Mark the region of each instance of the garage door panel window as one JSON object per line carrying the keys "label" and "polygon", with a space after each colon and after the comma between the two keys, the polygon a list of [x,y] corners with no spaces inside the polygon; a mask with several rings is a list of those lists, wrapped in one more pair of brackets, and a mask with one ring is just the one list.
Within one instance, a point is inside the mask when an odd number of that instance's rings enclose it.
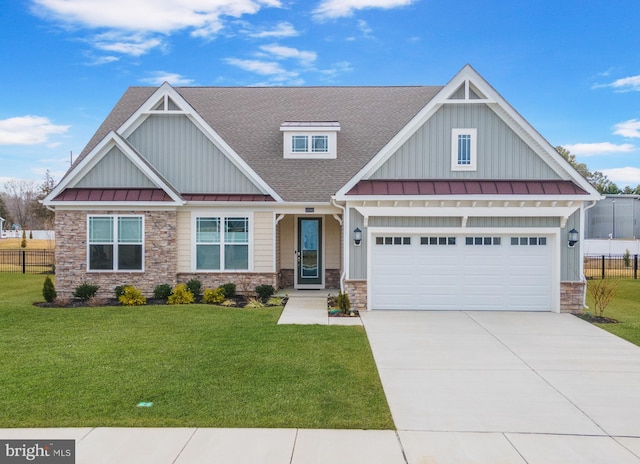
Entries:
{"label": "garage door panel window", "polygon": [[376,245],[411,245],[411,237],[403,237],[397,236],[393,237],[388,236],[384,237],[376,237],[376,242],[375,240]]}
{"label": "garage door panel window", "polygon": [[456,237],[420,237],[420,245],[456,245]]}
{"label": "garage door panel window", "polygon": [[501,245],[501,237],[465,237],[465,245],[473,245],[477,246],[490,245]]}
{"label": "garage door panel window", "polygon": [[547,237],[511,237],[511,246],[547,246]]}

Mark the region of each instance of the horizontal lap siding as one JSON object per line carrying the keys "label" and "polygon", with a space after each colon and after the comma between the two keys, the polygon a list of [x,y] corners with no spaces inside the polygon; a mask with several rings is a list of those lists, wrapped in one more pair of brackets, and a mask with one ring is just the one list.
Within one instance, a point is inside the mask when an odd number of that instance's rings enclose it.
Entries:
{"label": "horizontal lap siding", "polygon": [[274,259],[275,247],[273,230],[274,224],[274,212],[257,212],[254,214],[253,227],[253,237],[254,241],[253,245],[254,253],[254,272],[275,272],[274,265]]}
{"label": "horizontal lap siding", "polygon": [[178,272],[191,272],[191,249],[192,251],[191,242],[191,211],[179,211],[177,217],[177,225],[178,231],[177,235],[178,253]]}

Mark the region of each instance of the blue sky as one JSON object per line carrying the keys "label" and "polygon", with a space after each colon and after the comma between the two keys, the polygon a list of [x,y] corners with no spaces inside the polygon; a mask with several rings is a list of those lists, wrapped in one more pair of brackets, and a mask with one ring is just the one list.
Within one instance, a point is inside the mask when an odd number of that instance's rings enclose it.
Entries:
{"label": "blue sky", "polygon": [[306,0],[17,0],[4,2],[0,20],[1,39],[0,44],[0,187],[11,178],[41,180],[47,168],[58,180],[69,166],[69,153],[78,154],[128,86],[161,84],[238,86],[257,85],[443,85],[468,62],[552,144],[565,146],[592,170],[601,170],[620,186],[640,184],[640,11],[637,1],[551,0],[465,0]]}

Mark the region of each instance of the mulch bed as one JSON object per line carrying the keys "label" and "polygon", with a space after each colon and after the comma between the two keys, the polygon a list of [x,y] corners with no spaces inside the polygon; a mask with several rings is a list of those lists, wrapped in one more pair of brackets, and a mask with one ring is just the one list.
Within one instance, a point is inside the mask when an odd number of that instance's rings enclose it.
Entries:
{"label": "mulch bed", "polygon": [[590,314],[580,314],[576,316],[588,322],[595,323],[612,324],[619,323],[619,321],[615,319],[602,316],[594,316]]}
{"label": "mulch bed", "polygon": [[[124,306],[115,298],[95,298],[93,299],[84,301],[78,299],[60,300],[51,303],[43,302],[34,302],[33,305],[37,307],[46,308],[70,308],[87,307],[110,306]],[[244,296],[237,296],[234,299],[236,305],[228,307],[244,308],[248,301]],[[161,299],[147,298],[146,305],[167,305],[167,300]],[[283,305],[287,301],[283,301]],[[196,303],[200,303],[200,301],[196,301]]]}

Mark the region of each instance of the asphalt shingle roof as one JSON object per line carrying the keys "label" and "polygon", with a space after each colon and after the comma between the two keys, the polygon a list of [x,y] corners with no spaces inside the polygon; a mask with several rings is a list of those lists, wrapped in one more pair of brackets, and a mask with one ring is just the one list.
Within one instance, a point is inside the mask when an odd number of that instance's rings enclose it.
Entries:
{"label": "asphalt shingle roof", "polygon": [[[286,201],[301,202],[325,202],[347,182],[439,92],[442,87],[417,86],[413,87],[178,87],[174,88],[250,167]],[[297,121],[330,121],[339,123],[337,159],[283,159],[283,134],[280,129],[283,123]],[[152,87],[131,87],[125,93],[84,149],[78,160],[85,156],[111,131],[119,128],[157,89]]]}

